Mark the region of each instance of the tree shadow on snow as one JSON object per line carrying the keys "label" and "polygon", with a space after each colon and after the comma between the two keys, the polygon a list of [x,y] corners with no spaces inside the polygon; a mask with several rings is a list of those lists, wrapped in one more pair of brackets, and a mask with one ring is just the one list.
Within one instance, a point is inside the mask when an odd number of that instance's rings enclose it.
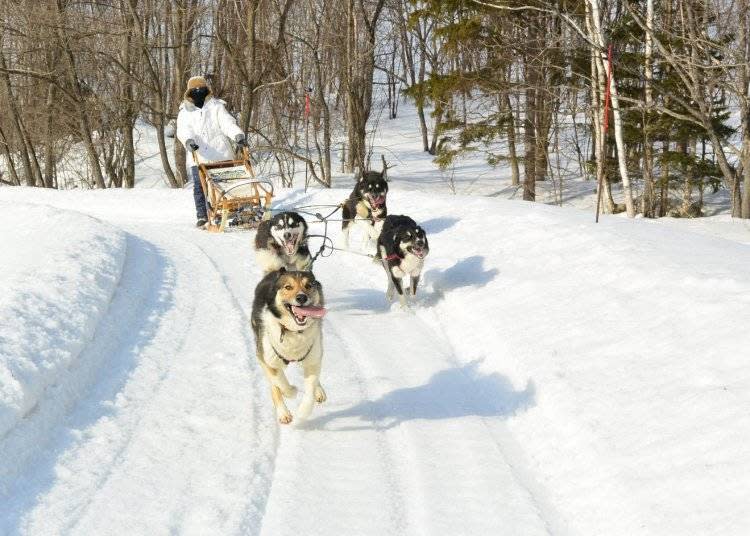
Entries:
{"label": "tree shadow on snow", "polygon": [[438,234],[454,226],[459,220],[458,218],[442,217],[438,218],[434,218],[420,223],[420,226],[424,228],[428,235]]}
{"label": "tree shadow on snow", "polygon": [[485,270],[483,266],[485,258],[477,255],[457,261],[452,267],[443,270],[437,269],[428,270],[425,274],[424,279],[433,289],[420,297],[418,289],[417,301],[420,305],[429,306],[434,305],[443,299],[446,292],[465,287],[482,287],[492,281],[499,272],[496,268]]}
{"label": "tree shadow on snow", "polygon": [[[352,431],[369,429],[386,430],[408,421],[419,420],[440,420],[467,417],[502,418],[508,417],[535,405],[535,384],[529,380],[523,390],[517,391],[506,377],[497,373],[484,374],[478,370],[479,361],[474,361],[464,366],[443,370],[433,375],[425,385],[396,389],[373,401],[364,401],[352,407],[332,412],[313,419],[304,424],[304,428],[337,431]],[[354,418],[360,422],[351,423]]]}

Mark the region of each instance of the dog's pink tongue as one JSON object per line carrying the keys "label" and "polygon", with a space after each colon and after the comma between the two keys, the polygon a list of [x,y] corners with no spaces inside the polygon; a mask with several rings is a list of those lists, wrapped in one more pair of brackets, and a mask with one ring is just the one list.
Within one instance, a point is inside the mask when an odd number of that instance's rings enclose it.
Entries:
{"label": "dog's pink tongue", "polygon": [[325,308],[317,306],[292,306],[292,310],[295,315],[300,316],[306,317],[321,318],[325,315],[327,311]]}

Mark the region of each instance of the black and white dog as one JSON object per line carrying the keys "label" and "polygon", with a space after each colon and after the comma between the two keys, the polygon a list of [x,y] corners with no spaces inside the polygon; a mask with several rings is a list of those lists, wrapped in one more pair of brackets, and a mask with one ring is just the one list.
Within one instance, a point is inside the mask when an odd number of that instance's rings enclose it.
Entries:
{"label": "black and white dog", "polygon": [[410,294],[415,297],[425,258],[429,252],[429,246],[425,231],[410,217],[401,215],[390,215],[385,218],[380,235],[377,242],[378,252],[388,277],[388,289],[386,295],[391,302],[397,291],[402,306],[406,306],[406,298],[403,287],[402,279],[408,275],[410,279]]}
{"label": "black and white dog", "polygon": [[289,424],[292,420],[292,415],[284,402],[284,398],[294,398],[298,389],[290,384],[285,374],[286,367],[295,361],[302,367],[304,378],[304,394],[296,413],[298,418],[305,419],[310,415],[315,402],[322,403],[326,400],[326,394],[320,383],[320,375],[322,359],[322,319],[325,314],[323,294],[321,285],[310,271],[288,271],[282,269],[268,273],[256,286],[251,318],[251,324],[256,343],[256,356],[270,384],[272,401],[280,424]]}
{"label": "black and white dog", "polygon": [[349,197],[344,203],[342,209],[342,218],[343,244],[345,248],[349,248],[349,234],[351,226],[355,224],[364,230],[364,239],[363,246],[367,246],[369,242],[377,240],[382,224],[382,220],[387,215],[386,198],[388,191],[388,184],[383,172],[368,171],[358,176],[355,186]]}
{"label": "black and white dog", "polygon": [[266,274],[281,268],[304,271],[311,269],[312,259],[307,244],[307,223],[301,215],[295,212],[282,212],[275,215],[269,220],[262,221],[258,227],[255,239],[256,260]]}

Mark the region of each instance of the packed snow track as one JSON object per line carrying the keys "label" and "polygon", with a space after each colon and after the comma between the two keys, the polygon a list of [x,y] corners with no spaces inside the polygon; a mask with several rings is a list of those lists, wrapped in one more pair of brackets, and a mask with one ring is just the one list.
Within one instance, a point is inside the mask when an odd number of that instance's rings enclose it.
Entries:
{"label": "packed snow track", "polygon": [[[329,396],[307,422],[281,427],[275,419],[266,382],[256,362],[249,320],[252,291],[261,274],[252,259],[252,233],[209,234],[192,228],[189,191],[47,192],[1,189],[0,206],[55,213],[62,251],[92,243],[57,263],[62,274],[77,262],[87,267],[66,279],[47,267],[46,309],[36,311],[26,293],[13,302],[0,301],[0,313],[36,321],[61,309],[80,322],[64,326],[67,338],[51,336],[62,328],[20,321],[13,329],[39,344],[26,347],[0,325],[0,350],[22,355],[8,366],[15,390],[0,390],[0,530],[0,534],[115,534],[328,535],[627,534],[704,533],[720,525],[724,534],[741,534],[750,524],[743,516],[750,462],[731,445],[750,439],[748,375],[728,334],[750,320],[750,282],[738,272],[750,259],[747,246],[692,236],[688,247],[677,230],[611,220],[594,229],[573,211],[484,199],[392,194],[389,205],[425,224],[432,248],[421,294],[410,311],[386,303],[383,269],[361,256],[338,252],[315,263],[330,313],[325,319],[322,382]],[[40,227],[4,237],[6,247],[25,243],[30,271],[51,247]],[[346,193],[284,191],[277,205],[338,202]],[[634,317],[660,331],[660,343],[631,341],[627,354],[617,345],[635,326]],[[729,321],[714,329],[710,343],[697,330],[703,320],[687,308],[691,302]],[[66,349],[52,361],[32,359],[45,344]],[[674,261],[688,248],[705,252],[684,265]],[[683,356],[693,348],[697,352],[686,370]],[[290,366],[291,382],[301,387],[299,372]],[[660,249],[649,248],[655,232],[661,237]],[[721,263],[704,259],[730,252]],[[674,499],[677,488],[694,496]],[[733,488],[720,486],[732,474]],[[679,293],[689,286],[690,301]],[[80,293],[87,280],[92,292]]]}

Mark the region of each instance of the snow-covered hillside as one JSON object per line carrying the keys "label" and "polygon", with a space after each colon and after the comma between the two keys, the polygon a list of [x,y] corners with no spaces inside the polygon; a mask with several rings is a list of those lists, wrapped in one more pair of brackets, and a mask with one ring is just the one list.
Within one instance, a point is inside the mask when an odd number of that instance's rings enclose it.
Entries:
{"label": "snow-covered hillside", "polygon": [[[326,318],[323,380],[329,399],[305,424],[279,429],[258,365],[248,324],[252,290],[260,275],[251,255],[252,233],[213,235],[192,228],[192,199],[189,190],[80,191],[62,192],[1,188],[0,198],[5,216],[0,273],[14,274],[0,286],[0,378],[15,378],[0,391],[5,412],[20,388],[36,397],[12,415],[0,440],[0,534],[624,534],[746,534],[749,530],[750,459],[744,446],[750,438],[750,367],[746,364],[750,313],[750,252],[740,226],[730,226],[738,240],[711,238],[657,223],[609,217],[597,227],[588,213],[536,204],[408,191],[395,181],[389,199],[390,212],[410,214],[427,228],[431,245],[422,292],[411,312],[385,303],[383,270],[366,258],[342,251],[317,261],[315,269],[324,286],[330,311]],[[281,191],[277,206],[339,202],[345,190],[306,192]],[[64,309],[59,329],[52,325],[50,311]],[[30,373],[18,379],[18,363],[26,359]],[[44,346],[54,356],[56,360],[36,359]]]}

